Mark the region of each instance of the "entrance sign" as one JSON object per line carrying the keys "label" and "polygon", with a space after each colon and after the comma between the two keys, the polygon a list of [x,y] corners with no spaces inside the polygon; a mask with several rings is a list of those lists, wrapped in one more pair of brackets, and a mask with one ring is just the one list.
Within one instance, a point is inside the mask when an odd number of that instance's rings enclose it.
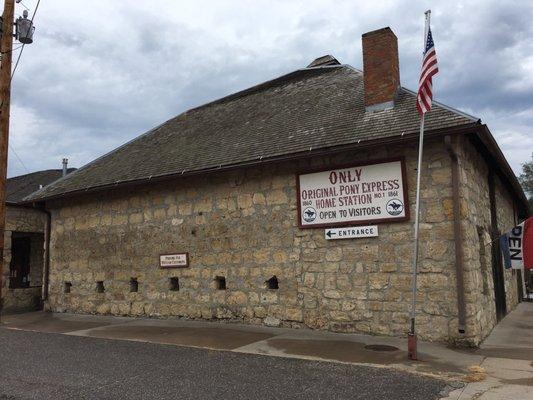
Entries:
{"label": "entrance sign", "polygon": [[370,237],[374,237],[378,236],[378,225],[373,225],[371,226],[348,227],[344,228],[329,228],[325,229],[325,239],[330,240],[339,239],[362,238]]}
{"label": "entrance sign", "polygon": [[399,221],[403,221],[409,219],[407,192],[404,159],[395,159],[384,162],[377,162],[360,165],[355,165],[333,169],[301,174],[297,175],[298,197],[298,221],[300,228],[312,228],[342,226],[353,224]]}
{"label": "entrance sign", "polygon": [[162,254],[159,256],[160,260],[160,268],[183,268],[189,266],[189,258],[188,253],[176,253],[172,254]]}

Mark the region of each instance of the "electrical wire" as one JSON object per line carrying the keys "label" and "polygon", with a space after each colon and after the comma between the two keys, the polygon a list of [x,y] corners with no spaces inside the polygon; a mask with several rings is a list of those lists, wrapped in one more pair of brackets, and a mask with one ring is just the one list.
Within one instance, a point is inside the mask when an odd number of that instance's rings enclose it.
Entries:
{"label": "electrical wire", "polygon": [[25,9],[29,11],[29,8],[21,1],[17,4],[21,4]]}
{"label": "electrical wire", "polygon": [[[9,81],[9,85],[11,85],[14,75],[20,61],[25,45],[23,42],[22,46],[19,47],[21,50],[18,55],[15,66],[12,71],[11,76]],[[37,3],[36,7],[33,13],[30,22],[31,20],[31,26],[33,26],[33,23],[35,16],[40,4],[40,0],[38,0]],[[0,115],[2,113],[4,98],[0,103]]]}
{"label": "electrical wire", "polygon": [[9,146],[10,150],[14,153],[16,157],[25,170],[27,172],[25,173],[30,173],[30,172],[18,154],[13,147],[12,147],[10,143]]}
{"label": "electrical wire", "polygon": [[[22,48],[24,46],[22,45],[19,46],[11,50],[10,52],[14,52],[17,50]],[[8,52],[1,52],[0,54],[5,54],[10,53]]]}
{"label": "electrical wire", "polygon": [[[11,52],[12,52],[19,49],[20,48],[21,50],[18,55],[16,63],[11,74],[9,85],[11,85],[14,75],[19,63],[24,49],[25,43],[24,43],[20,46],[16,48],[11,50]],[[29,171],[18,154],[10,144],[9,147],[15,155],[18,160],[26,171],[28,173],[30,172]],[[31,26],[33,26],[33,23],[35,16],[40,4],[40,0],[38,0],[37,3],[36,7],[32,15],[31,20]],[[4,100],[2,98],[2,102],[0,104],[0,110],[2,109]],[[25,5],[22,6],[26,7]]]}

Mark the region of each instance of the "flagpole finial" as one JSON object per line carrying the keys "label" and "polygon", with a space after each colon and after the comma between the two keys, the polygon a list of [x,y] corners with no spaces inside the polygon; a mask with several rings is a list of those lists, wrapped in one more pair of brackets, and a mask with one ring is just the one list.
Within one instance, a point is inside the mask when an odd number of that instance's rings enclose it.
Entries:
{"label": "flagpole finial", "polygon": [[429,27],[430,20],[431,14],[431,10],[427,10],[424,14],[425,14],[425,21],[424,38],[424,45],[425,47],[425,42],[427,38],[427,34]]}

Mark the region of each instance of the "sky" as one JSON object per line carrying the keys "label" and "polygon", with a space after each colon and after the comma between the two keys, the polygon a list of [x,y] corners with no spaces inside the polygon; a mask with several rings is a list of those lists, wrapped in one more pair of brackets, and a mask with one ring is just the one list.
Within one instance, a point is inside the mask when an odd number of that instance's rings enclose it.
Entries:
{"label": "sky", "polygon": [[[26,46],[13,80],[8,177],[44,169],[61,168],[61,158],[68,157],[71,166],[80,167],[185,110],[306,66],[314,59],[325,54],[332,54],[341,62],[362,69],[361,34],[389,25],[399,38],[401,86],[416,90],[423,46],[424,12],[430,3],[432,11],[431,25],[439,62],[439,73],[434,79],[434,95],[436,100],[478,117],[488,125],[515,172],[519,173],[523,162],[531,160],[533,147],[533,1],[390,1],[240,0],[167,1],[129,0],[42,0],[36,13],[34,43]],[[32,15],[38,0],[22,0]],[[16,15],[22,14],[23,5],[17,4]]]}

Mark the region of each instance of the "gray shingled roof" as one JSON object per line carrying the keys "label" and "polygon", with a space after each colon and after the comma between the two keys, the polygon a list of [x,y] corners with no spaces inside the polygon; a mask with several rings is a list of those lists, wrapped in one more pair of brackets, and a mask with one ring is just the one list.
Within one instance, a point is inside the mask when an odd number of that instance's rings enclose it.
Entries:
{"label": "gray shingled roof", "polygon": [[[302,69],[183,113],[46,187],[25,199],[34,201],[121,183],[246,163],[317,149],[418,132],[419,119],[415,106],[415,94],[402,88],[393,109],[373,113],[365,112],[363,101],[363,73],[346,65]],[[426,131],[471,124],[477,119],[436,103],[426,118]]]}
{"label": "gray shingled roof", "polygon": [[[62,177],[62,169],[52,169],[48,170],[44,170],[13,177],[6,180],[6,202],[9,204],[15,204],[22,203],[22,199],[39,189],[42,184],[43,187]],[[69,168],[68,171],[70,173],[76,170],[74,168]]]}

